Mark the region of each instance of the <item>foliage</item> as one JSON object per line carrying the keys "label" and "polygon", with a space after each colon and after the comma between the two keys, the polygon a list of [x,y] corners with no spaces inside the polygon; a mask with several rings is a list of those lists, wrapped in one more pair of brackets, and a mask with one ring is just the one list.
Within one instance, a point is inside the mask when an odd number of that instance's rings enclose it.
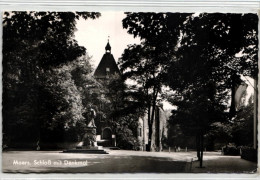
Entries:
{"label": "foliage", "polygon": [[[133,150],[137,145],[138,142],[137,141],[136,135],[134,129],[137,129],[137,123],[136,119],[132,119],[130,118],[131,114],[130,114],[127,116],[119,118],[121,119],[119,123],[118,122],[116,126],[114,126],[116,130],[117,139],[117,143],[118,147],[122,148],[123,149],[129,149]],[[131,122],[127,121],[129,120],[133,120]]]}
{"label": "foliage", "polygon": [[[205,13],[201,14],[139,13],[127,13],[127,17],[123,21],[124,28],[127,28],[129,33],[139,37],[143,40],[142,49],[152,49],[154,53],[148,52],[143,60],[144,61],[152,55],[154,61],[162,67],[162,70],[168,74],[167,78],[163,77],[163,82],[173,90],[174,94],[168,98],[173,105],[177,106],[177,110],[173,111],[172,121],[181,125],[182,129],[185,134],[197,134],[197,140],[199,156],[202,167],[203,145],[204,134],[209,131],[211,124],[217,122],[223,122],[235,116],[233,99],[230,109],[230,113],[228,117],[227,110],[229,101],[234,95],[236,85],[241,84],[240,74],[257,78],[257,46],[258,42],[257,35],[257,25],[258,19],[256,14],[222,14],[218,13],[210,14]],[[138,56],[143,55],[137,51],[131,51],[132,55],[138,54]],[[131,63],[135,63],[137,58],[128,58]],[[129,64],[129,68],[134,69],[133,67]],[[151,70],[147,68],[148,73]]]}
{"label": "foliage", "polygon": [[251,147],[242,147],[241,150],[242,150],[241,157],[243,159],[255,162],[259,161],[258,160],[258,154],[257,149],[255,149]]}
{"label": "foliage", "polygon": [[[216,122],[210,125],[210,129],[206,136],[213,145],[215,140],[224,144],[227,144],[231,142],[235,144],[237,146],[252,146],[253,142],[253,113],[254,105],[252,100],[252,96],[248,99],[248,104],[244,101],[240,108],[240,109],[234,119],[231,121],[223,123],[219,122]],[[212,148],[214,147],[209,147]]]}
{"label": "foliage", "polygon": [[[229,98],[230,91],[233,98],[236,86],[241,83],[239,74],[248,75],[256,78],[257,66],[257,38],[256,34],[257,30],[257,16],[250,14],[208,14],[204,13],[198,15],[194,14],[187,19],[183,25],[181,36],[180,46],[177,52],[176,60],[171,63],[169,74],[169,86],[176,91],[181,100],[187,102],[188,106],[182,103],[178,104],[177,115],[172,118],[181,118],[184,130],[185,128],[190,132],[191,128],[186,128],[195,124],[195,131],[201,135],[202,139],[197,142],[203,141],[203,136],[210,128],[211,123],[227,120],[226,112]],[[234,104],[232,99],[229,118],[234,117]],[[249,21],[254,25],[246,26]],[[240,53],[243,55],[238,55]]]}
{"label": "foliage", "polygon": [[151,148],[152,129],[155,111],[155,106],[159,104],[164,93],[162,92],[164,82],[165,84],[166,71],[170,61],[175,53],[175,47],[177,46],[179,39],[179,32],[182,24],[189,14],[181,13],[183,14],[177,13],[176,14],[170,13],[126,13],[127,17],[123,21],[123,27],[127,29],[129,33],[134,35],[134,37],[139,37],[144,41],[139,45],[130,45],[125,51],[120,62],[122,70],[123,69],[125,78],[128,78],[132,80],[136,83],[136,88],[135,93],[138,94],[136,101],[143,102],[145,111],[148,115],[149,138],[148,144],[148,148]]}
{"label": "foliage", "polygon": [[37,141],[41,138],[52,139],[49,137],[40,137],[41,134],[49,135],[54,133],[47,133],[46,131],[56,130],[56,140],[60,138],[64,128],[64,124],[69,123],[75,124],[83,119],[81,115],[83,109],[80,100],[80,94],[71,77],[70,71],[63,66],[66,62],[71,62],[85,55],[85,48],[78,45],[76,40],[73,37],[75,29],[75,19],[82,17],[85,19],[99,17],[100,13],[62,12],[5,12],[3,19],[3,132],[12,140],[16,141],[18,140]]}
{"label": "foliage", "polygon": [[146,45],[152,47],[156,53],[158,57],[154,58],[157,62],[164,62],[160,64],[167,64],[169,60],[175,52],[175,48],[179,41],[180,30],[183,28],[182,25],[186,18],[192,14],[189,13],[126,13],[127,17],[123,21],[123,27],[128,30],[128,33],[134,35],[134,37],[140,37]]}
{"label": "foliage", "polygon": [[104,91],[104,95],[108,102],[106,106],[109,106],[109,109],[105,111],[107,115],[107,123],[112,127],[117,138],[117,144],[120,148],[127,149],[133,149],[136,145],[137,141],[136,137],[137,133],[138,120],[141,115],[140,110],[136,107],[138,107],[137,103],[133,102],[132,94],[128,92],[128,88],[122,79],[121,75],[116,74],[111,76],[103,83]]}
{"label": "foliage", "polygon": [[254,113],[254,105],[252,99],[252,95],[251,98],[249,98],[248,104],[241,108],[234,120],[232,127],[232,135],[233,137],[232,142],[233,142],[238,146],[242,146],[240,145],[247,146],[252,146],[253,144],[253,131]]}
{"label": "foliage", "polygon": [[129,45],[127,50],[125,49],[124,53],[119,61],[119,64],[123,73],[123,77],[125,81],[130,80],[134,81],[134,85],[129,85],[132,92],[136,94],[137,101],[141,102],[144,109],[148,115],[149,139],[148,143],[148,147],[152,148],[151,147],[152,130],[153,124],[155,117],[155,111],[156,105],[158,105],[160,101],[160,94],[162,91],[162,84],[164,76],[163,75],[164,73],[163,68],[158,60],[158,55],[153,49],[153,47],[147,46],[144,44],[139,45]]}
{"label": "foliage", "polygon": [[240,155],[240,148],[239,148],[232,144],[230,144],[226,145],[224,148],[223,146],[223,151],[224,155],[234,155],[235,156]]}

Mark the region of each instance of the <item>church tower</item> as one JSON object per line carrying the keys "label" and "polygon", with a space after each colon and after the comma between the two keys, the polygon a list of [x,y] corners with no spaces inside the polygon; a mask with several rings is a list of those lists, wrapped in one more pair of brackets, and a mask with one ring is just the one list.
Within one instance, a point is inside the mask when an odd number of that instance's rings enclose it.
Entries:
{"label": "church tower", "polygon": [[[101,96],[105,97],[106,92],[107,84],[113,77],[113,75],[117,75],[115,74],[121,75],[121,74],[114,58],[112,54],[111,53],[111,47],[108,39],[107,45],[105,47],[105,52],[94,73],[94,78],[100,82],[101,88],[101,89],[96,90],[99,91],[97,92],[102,94]],[[98,118],[96,122],[97,130],[97,141],[98,145],[106,147],[111,147],[116,146],[116,137],[115,132],[112,128],[110,123],[107,118],[111,118],[102,115]],[[105,103],[104,105],[100,100],[99,109],[102,112],[106,112],[108,107]]]}
{"label": "church tower", "polygon": [[99,64],[94,73],[94,77],[97,79],[103,80],[107,79],[112,75],[119,74],[120,76],[120,72],[115,60],[112,54],[111,53],[111,47],[108,39],[108,42],[105,48],[105,53],[102,58]]}

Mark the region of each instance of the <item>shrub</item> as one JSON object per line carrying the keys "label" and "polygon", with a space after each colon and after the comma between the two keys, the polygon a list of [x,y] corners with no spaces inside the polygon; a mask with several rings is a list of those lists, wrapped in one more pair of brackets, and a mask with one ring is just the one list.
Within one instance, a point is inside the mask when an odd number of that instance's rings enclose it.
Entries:
{"label": "shrub", "polygon": [[238,148],[234,145],[232,144],[228,144],[230,145],[227,145],[223,147],[223,151],[224,155],[229,155],[236,156],[240,155],[240,148]]}
{"label": "shrub", "polygon": [[241,154],[241,158],[247,160],[254,162],[257,162],[257,150],[251,147],[242,147],[241,149],[242,153]]}

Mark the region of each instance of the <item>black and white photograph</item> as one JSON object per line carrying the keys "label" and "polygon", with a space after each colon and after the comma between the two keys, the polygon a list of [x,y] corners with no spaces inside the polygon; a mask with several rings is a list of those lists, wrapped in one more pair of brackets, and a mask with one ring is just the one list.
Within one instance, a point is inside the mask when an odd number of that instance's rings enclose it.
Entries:
{"label": "black and white photograph", "polygon": [[134,12],[112,11],[89,12],[85,11],[4,11],[2,17],[3,34],[2,40],[2,173],[168,173],[220,173],[253,174],[257,173],[257,162],[258,142],[257,138],[258,110],[258,15],[254,13],[208,13],[198,12],[188,13],[166,12]]}

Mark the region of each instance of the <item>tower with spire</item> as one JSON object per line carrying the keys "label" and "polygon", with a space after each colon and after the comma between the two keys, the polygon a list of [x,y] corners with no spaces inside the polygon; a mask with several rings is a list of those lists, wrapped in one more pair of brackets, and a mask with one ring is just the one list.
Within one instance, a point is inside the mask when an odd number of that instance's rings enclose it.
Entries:
{"label": "tower with spire", "polygon": [[111,53],[111,47],[108,39],[107,45],[105,47],[105,53],[102,58],[99,64],[94,73],[94,77],[97,79],[107,79],[112,76],[110,75],[120,74],[120,72],[115,60],[112,54]]}
{"label": "tower with spire", "polygon": [[[121,75],[121,74],[114,58],[112,54],[111,53],[111,46],[108,38],[108,41],[105,47],[105,52],[96,69],[94,73],[94,77],[100,84],[100,85],[99,89],[93,90],[98,92],[96,93],[101,93],[104,98],[107,89],[108,81],[116,77],[113,75]],[[97,130],[97,141],[98,145],[103,146],[110,146],[108,147],[116,146],[116,137],[115,132],[112,127],[109,120],[107,119],[108,117],[102,115],[97,118],[95,124],[96,122]],[[100,101],[99,103],[99,110],[103,112],[107,111],[104,102]]]}

